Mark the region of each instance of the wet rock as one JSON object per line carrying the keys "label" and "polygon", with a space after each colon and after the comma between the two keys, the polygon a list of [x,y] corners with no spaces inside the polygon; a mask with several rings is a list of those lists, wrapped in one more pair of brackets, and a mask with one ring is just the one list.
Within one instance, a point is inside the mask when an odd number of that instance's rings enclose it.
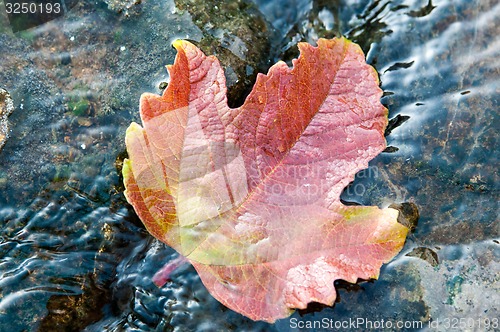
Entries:
{"label": "wet rock", "polygon": [[280,35],[281,40],[276,57],[287,61],[297,57],[298,53],[296,46],[297,42],[304,41],[314,44],[318,38],[330,38],[343,35],[359,44],[365,53],[369,51],[372,43],[376,43],[393,32],[384,18],[388,12],[395,12],[414,17],[423,17],[429,15],[435,7],[430,0],[427,4],[419,4],[411,8],[405,4],[400,5],[386,1],[354,1],[342,2],[337,0],[333,1],[317,0],[291,0],[289,4],[290,9],[284,8],[279,1],[273,2],[262,0],[255,0],[261,7],[268,20],[274,24]]}
{"label": "wet rock", "polygon": [[340,36],[340,30],[338,14],[342,6],[338,0],[333,1],[315,0],[293,0],[288,2],[286,7],[278,1],[274,2],[256,0],[269,21],[272,22],[278,33],[277,40],[278,47],[273,48],[273,55],[275,61],[279,59],[289,62],[298,56],[298,49],[295,45],[301,41],[305,41],[314,45],[318,38],[332,38],[336,36]]}
{"label": "wet rock", "polygon": [[412,17],[423,17],[428,15],[437,7],[432,4],[432,0],[429,0],[426,6],[423,7],[417,10],[414,10],[410,11],[407,13],[406,14]]}
{"label": "wet rock", "polygon": [[41,321],[39,329],[42,331],[80,331],[85,327],[92,323],[97,321],[103,317],[103,313],[102,308],[108,300],[108,290],[97,287],[90,277],[90,284],[83,283],[82,293],[78,295],[52,295],[48,301],[46,306],[48,313]]}
{"label": "wet rock", "polygon": [[[500,266],[500,258],[495,244],[484,242],[478,242],[470,245],[463,245],[445,246],[441,248],[440,255],[442,260],[438,267],[433,267],[419,260],[414,260],[412,264],[415,273],[420,275],[424,301],[428,305],[432,321],[447,319],[467,322],[466,329],[492,331],[498,330],[491,323],[496,319],[497,325],[500,312],[500,277],[498,273]],[[485,256],[489,258],[481,260]]]}
{"label": "wet rock", "polygon": [[418,223],[419,216],[419,212],[417,207],[415,203],[409,202],[402,203],[393,203],[388,207],[393,208],[400,212],[398,216],[398,223],[403,225],[410,229],[410,231],[414,231]]}
{"label": "wet rock", "polygon": [[[383,103],[387,105],[391,114],[403,114],[411,118],[387,136],[388,144],[399,147],[399,151],[385,160],[390,163],[387,179],[394,192],[400,191],[403,201],[411,198],[419,206],[421,217],[416,233],[421,245],[470,243],[498,237],[500,233],[498,225],[498,186],[497,157],[492,152],[499,141],[494,128],[498,120],[495,102],[494,82],[499,73],[490,64],[495,62],[496,54],[489,42],[496,29],[494,20],[487,17],[486,12],[495,11],[492,2],[486,2],[477,7],[467,5],[467,10],[429,1],[425,7],[434,9],[428,12],[425,19],[412,15],[405,15],[414,28],[411,32],[406,29],[407,25],[393,26],[393,32],[375,45],[374,51],[381,74],[382,87],[392,94],[384,96]],[[388,2],[385,17],[395,17],[395,13],[409,13],[420,10],[417,5],[405,8],[393,8]],[[460,33],[454,31],[452,27],[459,23],[466,29]],[[413,63],[407,69],[396,64]],[[475,30],[475,24],[480,22],[481,29]],[[425,50],[432,50],[429,54],[423,55]],[[400,68],[389,71],[396,65]],[[388,45],[401,45],[392,48]],[[439,47],[430,47],[434,43]]]}
{"label": "wet rock", "polygon": [[410,117],[408,116],[404,116],[400,114],[399,114],[394,117],[395,118],[390,119],[384,133],[384,136],[387,136],[391,134],[392,130],[400,126],[404,123],[410,119]]}
{"label": "wet rock", "polygon": [[385,153],[393,153],[399,151],[399,148],[392,146],[388,146],[382,151]]}
{"label": "wet rock", "polygon": [[[270,54],[267,50],[269,32],[259,13],[248,3],[221,4],[218,11],[205,3],[201,9],[186,5],[184,10],[178,9],[173,1],[160,1],[152,0],[141,6],[141,14],[127,18],[87,2],[79,2],[62,18],[19,35],[0,34],[0,43],[5,47],[3,51],[4,59],[0,65],[0,81],[11,94],[22,112],[15,112],[10,121],[14,125],[12,134],[18,138],[8,150],[3,150],[4,157],[0,161],[0,186],[3,190],[0,201],[22,202],[24,198],[31,200],[35,194],[50,182],[70,182],[69,188],[88,197],[110,197],[109,190],[118,179],[112,167],[115,156],[124,150],[123,134],[130,121],[139,119],[138,104],[142,92],[161,92],[157,85],[166,78],[165,65],[174,61],[175,52],[170,43],[177,38],[193,39],[205,45],[204,52],[224,54],[228,75],[232,77],[234,100],[243,100],[245,89],[253,85],[252,78]],[[215,17],[205,18],[203,10],[210,10]],[[105,174],[94,173],[102,167],[106,169]],[[100,176],[98,186],[93,176]],[[200,29],[193,21],[205,27]]]}
{"label": "wet rock", "polygon": [[257,73],[267,71],[270,56],[269,41],[272,32],[260,13],[249,2],[181,2],[152,0],[138,5],[134,2],[134,8],[140,8],[140,15],[131,15],[128,19],[114,13],[128,5],[121,2],[108,1],[113,11],[98,11],[89,3],[81,2],[64,17],[69,22],[76,21],[83,17],[87,18],[77,27],[70,25],[63,25],[62,29],[47,29],[36,31],[32,45],[37,52],[32,59],[38,67],[46,70],[47,74],[65,93],[65,97],[77,103],[81,97],[94,108],[97,116],[106,115],[125,110],[135,116],[140,95],[146,91],[160,93],[159,83],[168,80],[164,66],[174,60],[175,52],[171,46],[172,41],[179,38],[193,40],[207,55],[216,54],[225,68],[228,81],[230,103],[236,104],[244,99],[244,95],[252,86]]}
{"label": "wet rock", "polygon": [[436,267],[439,263],[438,257],[436,252],[429,248],[423,247],[417,247],[419,248],[414,248],[410,253],[406,254],[406,256],[411,257],[416,257],[421,259],[425,261],[431,265],[431,266]]}
{"label": "wet rock", "polygon": [[131,15],[136,15],[140,13],[142,1],[140,0],[103,0],[107,5],[109,9],[117,13],[122,14],[126,17],[128,17]]}
{"label": "wet rock", "polygon": [[55,123],[62,112],[61,102],[58,96],[58,90],[52,83],[43,70],[36,68],[30,58],[34,51],[27,40],[7,34],[0,34],[0,42],[4,47],[3,52],[5,57],[0,66],[0,81],[9,92],[14,102],[15,111],[9,116],[10,128],[10,136],[16,138],[3,147],[0,162],[0,203],[16,203],[23,204],[27,198],[30,202],[38,191],[50,181],[54,167],[52,163],[47,162],[53,158],[54,149],[50,146],[54,139],[53,133],[50,129],[51,124]]}
{"label": "wet rock", "polygon": [[61,64],[64,65],[69,65],[71,62],[71,55],[68,53],[63,53],[63,55],[62,53],[60,57],[61,59]]}
{"label": "wet rock", "polygon": [[0,150],[1,150],[9,136],[9,128],[8,117],[12,112],[14,108],[12,99],[9,93],[4,89],[0,89]]}

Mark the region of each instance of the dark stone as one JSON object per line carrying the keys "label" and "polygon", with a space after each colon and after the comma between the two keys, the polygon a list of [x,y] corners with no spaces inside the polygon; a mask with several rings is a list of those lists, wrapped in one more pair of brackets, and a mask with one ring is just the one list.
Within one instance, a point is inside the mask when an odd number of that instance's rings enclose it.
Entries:
{"label": "dark stone", "polygon": [[390,119],[387,126],[385,130],[384,136],[387,136],[391,134],[392,130],[400,126],[404,123],[410,119],[410,118],[411,117],[398,114],[394,118]]}
{"label": "dark stone", "polygon": [[109,293],[106,289],[98,288],[91,278],[84,281],[89,283],[82,288],[82,294],[78,295],[55,295],[51,296],[46,305],[48,313],[42,320],[38,331],[80,331],[88,325],[101,319],[104,315],[102,308],[108,300]]}
{"label": "dark stone", "polygon": [[419,248],[414,248],[410,253],[406,254],[406,256],[419,258],[425,261],[434,267],[438,265],[439,264],[439,260],[436,252],[429,248],[423,247],[417,247]]}
{"label": "dark stone", "polygon": [[388,207],[393,208],[400,212],[398,216],[398,222],[403,225],[407,227],[412,231],[414,231],[418,223],[419,217],[419,212],[416,204],[409,202],[399,203],[393,203]]}
{"label": "dark stone", "polygon": [[61,54],[61,64],[63,65],[67,65],[71,63],[71,55],[67,52]]}
{"label": "dark stone", "polygon": [[168,84],[167,82],[160,82],[159,87],[159,89],[163,91],[164,90],[167,88]]}

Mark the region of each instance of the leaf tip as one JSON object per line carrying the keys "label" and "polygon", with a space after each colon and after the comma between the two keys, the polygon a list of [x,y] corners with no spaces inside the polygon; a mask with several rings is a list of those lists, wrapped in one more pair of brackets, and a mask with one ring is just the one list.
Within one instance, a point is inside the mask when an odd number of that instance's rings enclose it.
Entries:
{"label": "leaf tip", "polygon": [[172,42],[172,46],[178,50],[180,49],[178,48],[182,48],[183,44],[183,40],[181,39],[177,39]]}
{"label": "leaf tip", "polygon": [[126,158],[123,160],[122,173],[123,177],[126,179],[130,176],[132,172],[131,167],[131,163],[130,159]]}
{"label": "leaf tip", "polygon": [[126,139],[131,137],[139,133],[143,134],[142,133],[143,128],[138,124],[136,122],[132,122],[129,126],[126,131]]}
{"label": "leaf tip", "polygon": [[127,201],[131,204],[133,203],[132,200],[129,195],[129,191],[131,183],[135,181],[132,168],[132,163],[130,159],[126,158],[123,162],[122,173],[124,185],[125,186],[124,195]]}
{"label": "leaf tip", "polygon": [[188,49],[189,48],[195,48],[195,46],[193,44],[186,40],[181,39],[177,39],[172,42],[172,46],[179,52],[179,51]]}

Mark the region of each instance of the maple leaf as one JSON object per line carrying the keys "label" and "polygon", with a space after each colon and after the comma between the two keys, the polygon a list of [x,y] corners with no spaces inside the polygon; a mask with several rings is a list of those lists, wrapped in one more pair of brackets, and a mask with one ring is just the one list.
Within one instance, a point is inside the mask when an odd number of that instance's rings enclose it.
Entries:
{"label": "maple leaf", "polygon": [[284,62],[275,63],[267,75],[259,74],[253,89],[241,107],[232,109],[227,104],[224,73],[217,58],[205,55],[190,42],[179,40],[172,43],[178,52],[174,65],[167,66],[172,79],[162,96],[146,93],[141,97],[140,110],[143,127],[133,122],[125,133],[128,156],[123,169],[126,196],[150,233],[179,252],[195,267],[202,281],[212,295],[226,306],[252,319],[271,322],[289,316],[295,308],[304,308],[312,301],[332,305],[335,299],[334,280],[341,279],[351,282],[378,277],[380,266],[394,257],[402,249],[408,229],[397,222],[398,213],[395,209],[343,205],[339,198],[342,191],[354,178],[355,173],[368,166],[368,162],[385,149],[384,130],[387,124],[387,111],[380,103],[381,94],[376,71],[365,63],[364,54],[356,44],[343,38],[328,40],[319,38],[317,47],[299,42],[300,56],[290,69]]}

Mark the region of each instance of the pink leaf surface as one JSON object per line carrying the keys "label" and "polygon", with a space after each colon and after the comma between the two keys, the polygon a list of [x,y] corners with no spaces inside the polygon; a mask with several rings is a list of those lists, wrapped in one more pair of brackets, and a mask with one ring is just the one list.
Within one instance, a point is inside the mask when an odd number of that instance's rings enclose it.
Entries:
{"label": "pink leaf surface", "polygon": [[151,234],[176,250],[193,264],[210,293],[226,306],[255,320],[273,321],[289,316],[295,308],[304,308],[312,301],[332,305],[336,296],[333,282],[339,278],[353,283],[359,279],[377,278],[382,264],[392,259],[402,248],[409,229],[397,223],[398,211],[389,208],[346,206],[340,202],[340,193],[353,180],[356,172],[367,167],[369,161],[385,149],[384,130],[387,124],[387,111],[380,103],[381,92],[375,70],[365,63],[364,55],[358,45],[343,39],[319,39],[317,48],[300,42],[300,56],[290,69],[284,62],[275,63],[267,75],[259,74],[253,89],[242,106],[234,109],[228,107],[224,74],[217,58],[205,55],[187,40],[173,42],[178,52],[174,65],[168,67],[172,80],[163,95],[143,94],[140,104],[142,127],[133,122],[125,134],[128,156],[123,168],[125,195]]}
{"label": "pink leaf surface", "polygon": [[170,281],[170,275],[176,270],[180,267],[187,263],[188,263],[188,259],[181,255],[176,258],[170,261],[166,264],[158,271],[155,274],[152,279],[155,284],[159,287],[163,286],[169,279]]}

